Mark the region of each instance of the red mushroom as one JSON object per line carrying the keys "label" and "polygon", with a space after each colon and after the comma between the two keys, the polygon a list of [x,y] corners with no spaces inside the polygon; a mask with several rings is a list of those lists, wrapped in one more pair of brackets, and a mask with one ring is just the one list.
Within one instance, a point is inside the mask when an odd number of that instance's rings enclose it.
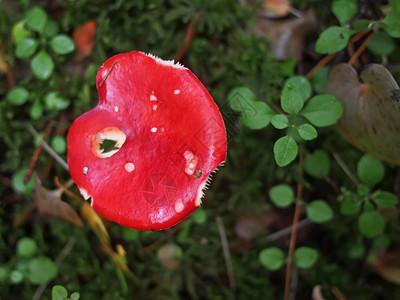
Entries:
{"label": "red mushroom", "polygon": [[92,198],[91,205],[101,216],[127,227],[142,230],[161,230],[173,226],[189,215],[200,206],[204,190],[209,182],[211,173],[226,160],[227,144],[226,132],[223,120],[217,106],[205,88],[190,70],[172,61],[165,61],[138,51],[117,55],[106,61],[97,74],[96,82],[99,93],[99,101],[98,105],[75,120],[68,133],[68,163],[71,176],[86,199]]}

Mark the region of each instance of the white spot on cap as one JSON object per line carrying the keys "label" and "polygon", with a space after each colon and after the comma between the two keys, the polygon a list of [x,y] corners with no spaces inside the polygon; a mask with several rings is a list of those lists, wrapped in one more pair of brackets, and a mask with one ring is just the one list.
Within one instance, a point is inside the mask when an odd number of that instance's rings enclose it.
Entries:
{"label": "white spot on cap", "polygon": [[118,112],[119,111],[119,107],[115,106],[114,109],[115,112]]}
{"label": "white spot on cap", "polygon": [[150,97],[150,101],[157,101],[157,97],[155,95],[151,94]]}
{"label": "white spot on cap", "polygon": [[85,166],[83,169],[84,176],[85,175],[86,175],[88,171],[88,167]]}
{"label": "white spot on cap", "polygon": [[125,166],[124,165],[126,171],[130,173],[131,172],[135,169],[135,167],[133,163],[129,162],[130,163],[126,163]]}
{"label": "white spot on cap", "polygon": [[180,92],[179,88],[178,90],[177,88],[174,92],[175,95],[178,95]]}
{"label": "white spot on cap", "polygon": [[195,173],[195,169],[198,162],[198,157],[193,154],[192,152],[187,150],[187,151],[184,152],[184,157],[186,161],[185,172],[185,173],[189,175],[193,175]]}
{"label": "white spot on cap", "polygon": [[86,200],[88,200],[91,196],[86,189],[82,188],[79,188],[79,190],[81,194],[84,198]]}
{"label": "white spot on cap", "polygon": [[157,133],[157,129],[158,128],[155,127],[151,128],[151,132],[155,133],[156,131]]}
{"label": "white spot on cap", "polygon": [[158,104],[154,104],[152,108],[154,111],[156,110],[158,106],[156,105]]}
{"label": "white spot on cap", "polygon": [[179,212],[183,211],[184,207],[184,203],[183,203],[182,199],[178,198],[175,202],[175,203],[174,207],[175,211],[179,213]]}

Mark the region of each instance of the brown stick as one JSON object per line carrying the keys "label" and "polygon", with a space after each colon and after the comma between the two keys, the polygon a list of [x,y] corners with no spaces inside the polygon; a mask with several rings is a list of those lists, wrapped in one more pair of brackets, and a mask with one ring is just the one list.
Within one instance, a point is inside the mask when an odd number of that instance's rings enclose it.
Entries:
{"label": "brown stick", "polygon": [[297,235],[297,227],[299,220],[301,207],[300,205],[302,197],[303,185],[301,181],[303,177],[303,152],[300,146],[299,153],[299,181],[297,187],[297,197],[294,215],[293,219],[292,232],[290,240],[289,250],[288,255],[288,259],[286,271],[285,286],[285,294],[284,299],[289,300],[291,292],[290,286],[292,269],[292,263],[294,251],[295,251]]}
{"label": "brown stick", "polygon": [[326,56],[322,59],[306,74],[306,78],[308,79],[312,79],[311,78],[315,72],[316,71],[323,66],[330,62],[337,54],[338,53],[334,53]]}
{"label": "brown stick", "polygon": [[[68,190],[67,186],[68,186],[72,185],[68,182],[67,183],[65,186],[61,184],[57,176],[54,177],[54,182],[56,185],[58,187],[69,196],[76,199],[83,201],[83,198],[72,192]],[[73,180],[69,181],[72,182],[72,181]]]}
{"label": "brown stick", "polygon": [[196,36],[198,28],[200,24],[204,10],[201,10],[196,16],[196,17],[191,20],[187,29],[184,44],[180,50],[177,54],[174,59],[175,61],[179,61],[183,58],[187,51],[194,37]]}
{"label": "brown stick", "polygon": [[[35,166],[40,153],[43,147],[42,143],[40,143],[37,147],[32,157],[29,167],[29,169],[26,174],[24,179],[24,183],[27,183],[29,180],[32,174],[33,170]],[[51,131],[53,125],[53,121],[50,121],[48,125],[46,127],[42,139],[44,140],[47,138]]]}
{"label": "brown stick", "polygon": [[365,49],[367,46],[369,42],[376,33],[376,31],[372,31],[369,35],[364,41],[351,58],[348,63],[350,65],[354,65],[357,60],[362,53]]}

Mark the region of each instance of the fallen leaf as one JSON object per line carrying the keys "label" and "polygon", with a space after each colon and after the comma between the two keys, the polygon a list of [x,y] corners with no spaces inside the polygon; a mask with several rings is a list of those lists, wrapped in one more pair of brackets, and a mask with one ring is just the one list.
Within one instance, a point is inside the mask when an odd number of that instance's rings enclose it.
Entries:
{"label": "fallen leaf", "polygon": [[96,31],[96,22],[91,20],[85,23],[76,29],[73,34],[73,39],[76,45],[77,49],[76,59],[79,61],[83,60],[85,58],[91,54],[94,46],[94,39]]}
{"label": "fallen leaf", "polygon": [[304,12],[299,12],[297,17],[287,20],[278,20],[263,18],[258,18],[256,27],[254,30],[255,34],[259,36],[268,36],[271,40],[271,46],[276,58],[281,59],[295,58],[300,60],[302,56],[302,52],[305,38],[308,34],[317,30],[317,19],[313,10],[309,10]]}
{"label": "fallen leaf", "polygon": [[110,242],[110,238],[107,230],[101,218],[93,209],[88,202],[83,202],[81,208],[81,214],[86,221],[88,222],[90,226],[96,234],[101,242],[103,246],[109,246]]}
{"label": "fallen leaf", "polygon": [[73,208],[67,203],[61,200],[61,197],[63,193],[62,189],[48,190],[44,188],[37,174],[35,174],[35,188],[33,196],[34,198],[36,207],[40,215],[44,216],[51,217],[61,220],[66,221],[74,225],[79,227],[83,227],[83,223],[81,219]]}
{"label": "fallen leaf", "polygon": [[272,18],[277,17],[283,17],[287,15],[291,11],[291,7],[290,0],[266,0],[263,5],[264,10],[263,13],[266,17]]}
{"label": "fallen leaf", "polygon": [[382,160],[395,164],[400,165],[400,157],[397,152],[400,147],[400,140],[397,138],[400,133],[400,90],[398,85],[390,73],[383,65],[375,64],[367,65],[361,73],[359,80],[356,70],[351,66],[347,64],[339,64],[332,69],[328,80],[327,93],[335,96],[342,104],[344,108],[344,112],[342,117],[337,124],[337,126],[342,135],[352,144],[361,150],[370,154]]}
{"label": "fallen leaf", "polygon": [[257,235],[264,232],[272,226],[276,224],[276,223],[280,218],[279,214],[273,210],[265,210],[267,211],[255,212],[251,212],[244,214],[240,215],[237,219],[235,223],[235,232],[238,237],[243,240],[250,240]]}
{"label": "fallen leaf", "polygon": [[378,274],[383,278],[388,281],[395,284],[400,285],[400,250],[394,250],[378,257],[374,262],[374,265]]}

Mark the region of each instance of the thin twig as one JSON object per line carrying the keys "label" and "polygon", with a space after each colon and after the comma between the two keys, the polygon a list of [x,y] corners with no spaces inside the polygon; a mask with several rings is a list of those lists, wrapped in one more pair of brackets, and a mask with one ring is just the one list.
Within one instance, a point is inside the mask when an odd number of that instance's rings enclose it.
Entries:
{"label": "thin twig", "polygon": [[285,295],[284,300],[290,300],[291,291],[290,287],[292,266],[293,256],[295,249],[296,245],[297,233],[297,226],[299,221],[301,206],[302,193],[303,189],[302,180],[304,172],[303,169],[303,162],[304,154],[303,156],[302,146],[299,149],[299,179],[297,187],[297,195],[295,211],[293,219],[292,231],[290,241],[288,257],[286,272],[285,285]]}
{"label": "thin twig", "polygon": [[337,54],[338,53],[334,53],[326,56],[322,59],[306,74],[306,78],[309,79],[311,79],[315,72],[316,71],[320,68],[324,66],[332,60]]}
{"label": "thin twig", "polygon": [[204,10],[201,10],[190,22],[188,27],[186,33],[184,44],[180,50],[176,55],[174,59],[176,61],[180,61],[186,53],[194,37],[196,36],[198,28],[200,24]]}
{"label": "thin twig", "polygon": [[[40,143],[36,149],[32,157],[29,168],[25,176],[24,181],[26,183],[28,182],[31,176],[37,160],[41,151],[43,147],[42,143]],[[48,125],[46,126],[42,139],[45,140],[49,135],[51,131],[53,125],[53,121],[50,121]]]}
{"label": "thin twig", "polygon": [[[292,225],[290,226],[285,228],[279,231],[269,235],[266,240],[268,242],[273,242],[278,240],[288,235],[292,232],[293,227]],[[302,229],[311,223],[309,219],[306,218],[298,222],[297,227],[297,229],[298,231]]]}
{"label": "thin twig", "polygon": [[229,281],[231,290],[235,290],[236,288],[235,277],[234,275],[231,257],[230,253],[229,246],[222,218],[219,216],[217,216],[216,219],[217,224],[221,240],[226,266]]}
{"label": "thin twig", "polygon": [[376,33],[376,31],[372,31],[369,35],[364,41],[351,58],[348,63],[349,65],[353,65],[354,64],[365,49],[367,46],[369,42],[373,37]]}
{"label": "thin twig", "polygon": [[[68,164],[51,148],[41,137],[40,142],[43,146],[43,149],[59,163],[64,169],[68,171]],[[28,123],[27,126],[26,124],[28,130],[35,138],[39,137],[39,135],[32,125]]]}
{"label": "thin twig", "polygon": [[335,296],[337,300],[348,300],[348,298],[336,287],[332,287],[331,290],[334,295]]}
{"label": "thin twig", "polygon": [[57,176],[55,176],[54,179],[54,183],[64,192],[69,196],[76,199],[83,201],[84,201],[82,197],[68,190],[68,188],[73,182],[73,180],[71,179],[64,185],[60,182]]}
{"label": "thin twig", "polygon": [[[59,267],[65,258],[66,258],[73,247],[75,245],[76,241],[75,237],[71,237],[62,250],[59,254],[54,262],[55,263],[57,267]],[[48,282],[41,284],[37,289],[35,293],[32,298],[32,300],[39,300],[43,293],[46,288],[47,288]]]}
{"label": "thin twig", "polygon": [[339,154],[335,152],[332,152],[332,154],[335,159],[346,174],[353,182],[357,187],[359,185],[359,181],[358,180],[348,168],[341,158]]}

